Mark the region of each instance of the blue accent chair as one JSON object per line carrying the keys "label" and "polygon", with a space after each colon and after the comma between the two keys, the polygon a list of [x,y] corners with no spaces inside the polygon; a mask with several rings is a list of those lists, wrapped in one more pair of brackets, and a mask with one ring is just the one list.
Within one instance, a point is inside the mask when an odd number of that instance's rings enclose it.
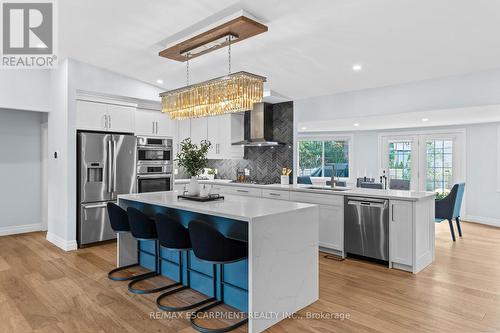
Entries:
{"label": "blue accent chair", "polygon": [[299,184],[303,184],[312,185],[312,182],[310,176],[299,176],[297,179],[297,183]]}
{"label": "blue accent chair", "polygon": [[453,224],[453,220],[455,220],[457,225],[458,232],[460,237],[462,237],[462,232],[460,222],[460,213],[465,187],[465,183],[460,183],[454,185],[451,191],[448,196],[440,200],[436,200],[435,205],[435,222],[439,223],[445,220],[448,220],[453,241],[457,241],[456,240]]}

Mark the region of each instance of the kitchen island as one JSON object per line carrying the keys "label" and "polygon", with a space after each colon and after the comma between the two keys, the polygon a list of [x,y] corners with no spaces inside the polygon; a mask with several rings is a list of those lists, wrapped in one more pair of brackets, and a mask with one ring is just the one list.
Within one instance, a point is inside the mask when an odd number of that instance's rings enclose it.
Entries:
{"label": "kitchen island", "polygon": [[[434,193],[430,192],[409,191],[338,187],[334,189],[327,187],[323,187],[308,185],[287,185],[273,184],[265,185],[259,184],[231,182],[227,180],[217,180],[213,181],[201,181],[202,185],[209,186],[213,193],[230,194],[251,197],[259,197],[272,199],[315,204],[319,206],[319,250],[344,257],[346,253],[344,241],[345,207],[347,198],[351,197],[388,200],[389,210],[389,233],[388,267],[415,273],[419,272],[434,262],[435,256],[435,224],[434,220],[435,212]],[[174,189],[182,192],[188,180],[175,180]]]}
{"label": "kitchen island", "polygon": [[[122,195],[118,197],[121,208],[134,207],[153,217],[156,213],[165,212],[177,215],[186,227],[192,219],[202,219],[214,225],[222,233],[227,237],[248,241],[248,260],[242,262],[226,265],[224,279],[232,279],[231,283],[240,286],[238,290],[224,289],[226,303],[238,309],[249,313],[248,332],[261,332],[290,315],[318,300],[319,294],[318,258],[319,211],[318,206],[305,203],[290,202],[240,196],[226,195],[224,200],[201,203],[176,198],[178,191]],[[128,233],[118,235],[117,263],[119,267],[138,262],[151,270],[154,259],[149,254],[148,249],[155,245],[144,241],[139,241],[139,259],[137,248],[137,241]],[[210,296],[212,281],[205,276],[192,273],[191,288]],[[166,261],[163,274],[172,279],[178,278],[175,273],[178,268]],[[192,268],[210,272],[210,264],[196,260],[193,253]],[[162,250],[161,257],[175,261],[176,254],[168,250]],[[240,291],[245,288],[247,292]]]}

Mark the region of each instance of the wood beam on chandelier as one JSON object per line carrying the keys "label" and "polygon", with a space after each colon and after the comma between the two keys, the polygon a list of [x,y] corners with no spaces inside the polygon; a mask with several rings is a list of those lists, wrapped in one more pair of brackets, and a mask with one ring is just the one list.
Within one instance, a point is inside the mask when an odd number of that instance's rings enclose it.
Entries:
{"label": "wood beam on chandelier", "polygon": [[[187,61],[186,54],[189,52],[209,43],[216,41],[227,35],[231,35],[237,37],[231,40],[231,44],[233,44],[243,40],[262,33],[268,31],[268,27],[256,21],[244,16],[240,16],[216,27],[159,52],[160,56],[170,59],[183,62]],[[196,54],[190,54],[190,58],[194,58],[213,51],[228,45],[228,41],[224,41]]]}

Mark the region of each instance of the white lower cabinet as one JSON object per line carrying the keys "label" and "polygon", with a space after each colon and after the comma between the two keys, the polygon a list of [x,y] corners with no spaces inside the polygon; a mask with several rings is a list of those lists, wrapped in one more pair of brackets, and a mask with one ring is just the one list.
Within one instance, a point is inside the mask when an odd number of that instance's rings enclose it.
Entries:
{"label": "white lower cabinet", "polygon": [[332,195],[328,194],[327,195],[310,193],[296,192],[290,192],[290,201],[294,201],[299,202],[315,204],[319,204],[319,244],[322,248],[337,251],[344,255],[344,213],[343,196]]}
{"label": "white lower cabinet", "polygon": [[390,200],[389,215],[389,246],[390,260],[392,263],[410,266],[413,266],[413,214],[413,203],[409,201]]}
{"label": "white lower cabinet", "polygon": [[271,190],[263,189],[262,192],[262,197],[265,198],[275,199],[282,200],[288,200],[290,199],[290,195],[289,191],[275,190]]}
{"label": "white lower cabinet", "polygon": [[244,187],[230,186],[226,186],[223,193],[228,194],[237,195],[255,197],[262,197],[262,191],[260,188]]}

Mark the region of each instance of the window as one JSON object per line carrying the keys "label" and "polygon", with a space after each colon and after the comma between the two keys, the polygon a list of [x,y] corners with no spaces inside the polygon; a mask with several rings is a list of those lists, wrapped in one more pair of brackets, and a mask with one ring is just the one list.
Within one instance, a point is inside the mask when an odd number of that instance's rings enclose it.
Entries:
{"label": "window", "polygon": [[335,167],[335,176],[347,178],[349,177],[349,140],[305,140],[303,141],[299,141],[298,153],[299,167],[299,176],[324,177],[331,177],[332,175],[333,167]]}
{"label": "window", "polygon": [[426,190],[440,193],[447,192],[452,189],[453,183],[453,140],[439,139],[437,140],[430,140],[426,141]]}
{"label": "window", "polygon": [[412,167],[411,169],[412,161],[412,141],[402,141],[400,142],[390,142],[389,145],[389,167],[388,165],[390,179],[396,179],[407,180],[411,181]]}

